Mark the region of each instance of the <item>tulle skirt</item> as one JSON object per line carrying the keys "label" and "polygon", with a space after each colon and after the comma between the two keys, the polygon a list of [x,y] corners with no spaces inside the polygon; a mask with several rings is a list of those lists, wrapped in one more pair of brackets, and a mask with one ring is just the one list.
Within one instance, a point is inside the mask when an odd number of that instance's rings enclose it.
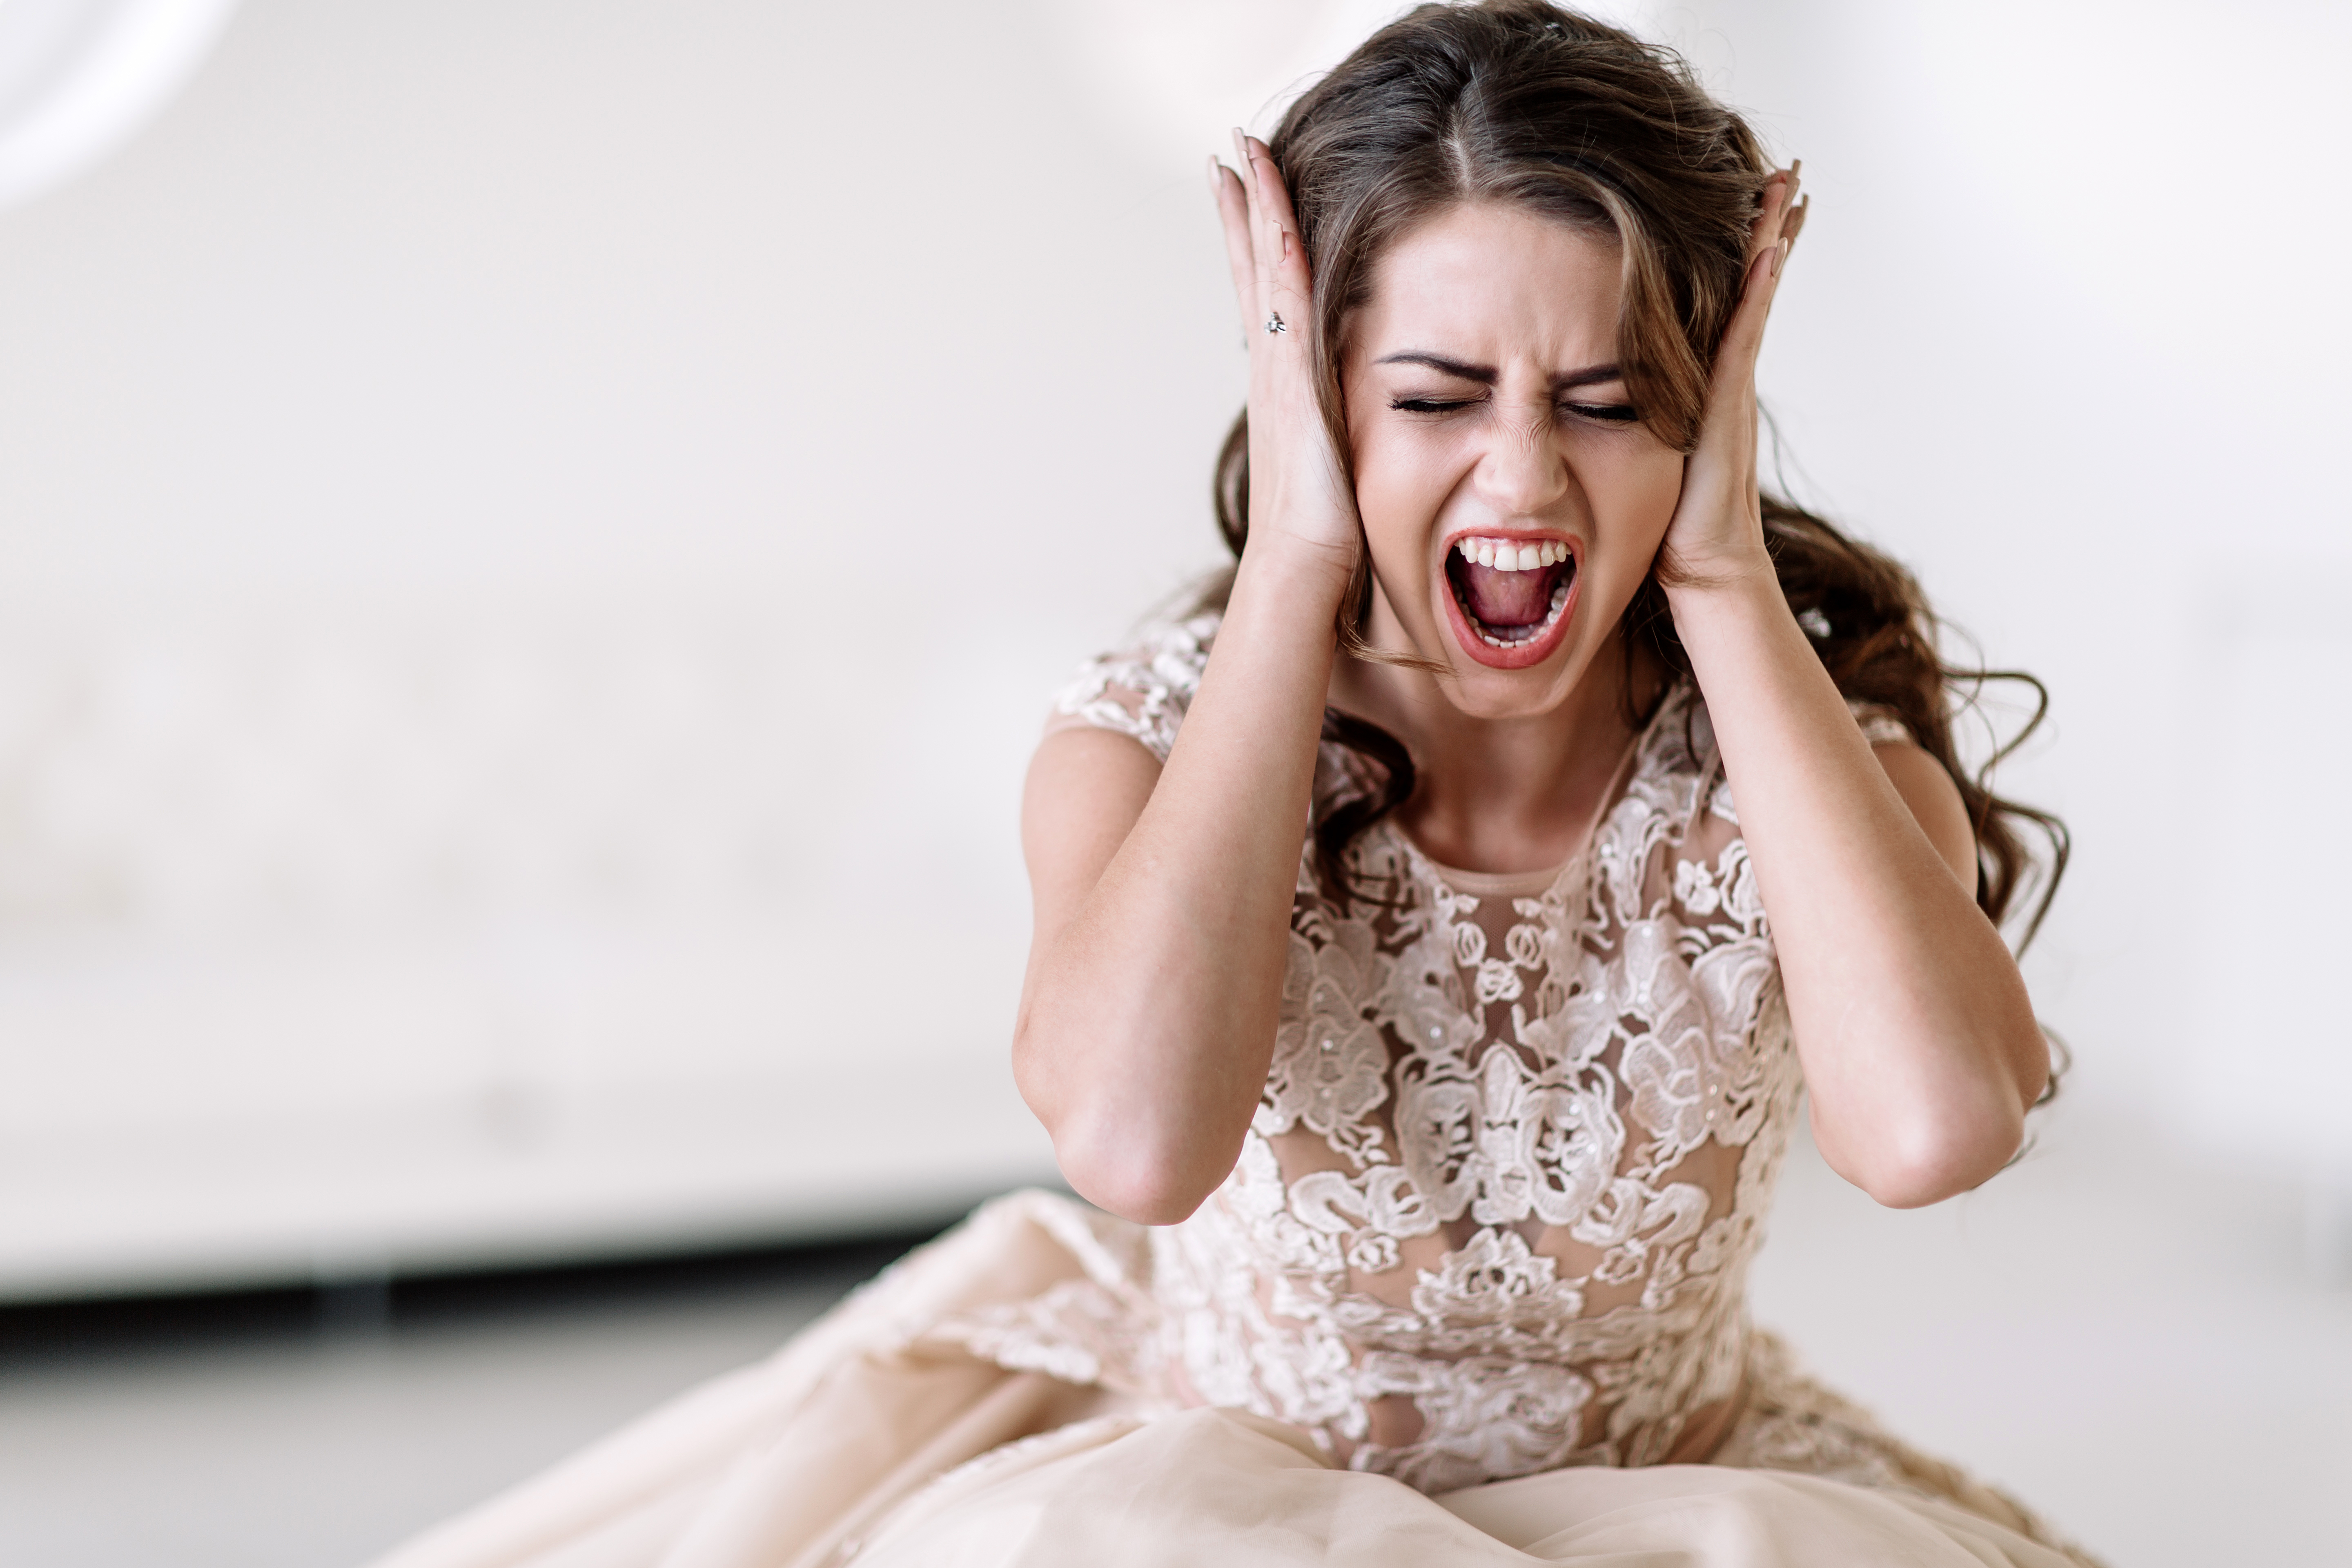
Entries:
{"label": "tulle skirt", "polygon": [[1032,1298],[1080,1273],[1067,1238],[1100,1219],[1050,1194],[1001,1199],[853,1295],[765,1362],[707,1383],[555,1468],[395,1551],[375,1568],[1102,1568],[1101,1564],[1409,1568],[1569,1563],[1610,1568],[1853,1568],[1884,1564],[2074,1568],[2089,1563],[2008,1499],[1894,1441],[1857,1409],[1800,1375],[1774,1341],[1758,1337],[1744,1412],[1709,1464],[1559,1470],[1428,1496],[1387,1477],[1337,1468],[1302,1430],[1239,1411],[1166,1408],[1087,1382],[994,1364],[946,1329],[961,1313]]}

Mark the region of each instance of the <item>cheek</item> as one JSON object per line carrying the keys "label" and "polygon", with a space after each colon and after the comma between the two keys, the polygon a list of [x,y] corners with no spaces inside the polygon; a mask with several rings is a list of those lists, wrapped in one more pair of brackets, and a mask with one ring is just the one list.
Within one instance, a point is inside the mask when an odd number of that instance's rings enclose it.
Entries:
{"label": "cheek", "polygon": [[1645,544],[1650,552],[1662,541],[1680,495],[1685,468],[1684,457],[1663,444],[1646,439],[1630,449],[1612,454],[1597,478],[1593,497],[1598,520],[1605,529],[1620,531],[1630,543]]}
{"label": "cheek", "polygon": [[1460,464],[1437,443],[1414,439],[1412,433],[1390,431],[1374,434],[1358,433],[1351,445],[1357,500],[1376,557],[1396,550],[1418,559],[1433,519],[1458,480]]}
{"label": "cheek", "polygon": [[1594,513],[1594,586],[1622,605],[1647,574],[1666,532],[1681,491],[1685,462],[1679,453],[1652,441],[1634,452],[1610,454],[1607,460],[1588,467],[1589,494]]}

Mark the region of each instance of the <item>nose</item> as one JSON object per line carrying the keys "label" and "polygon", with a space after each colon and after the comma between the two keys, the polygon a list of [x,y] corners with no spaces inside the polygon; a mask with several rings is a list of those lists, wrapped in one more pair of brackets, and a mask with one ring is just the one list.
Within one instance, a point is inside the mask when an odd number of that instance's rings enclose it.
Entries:
{"label": "nose", "polygon": [[1561,498],[1572,481],[1558,436],[1553,411],[1548,399],[1535,407],[1499,411],[1476,471],[1477,488],[1489,503],[1504,515],[1532,516],[1544,511]]}

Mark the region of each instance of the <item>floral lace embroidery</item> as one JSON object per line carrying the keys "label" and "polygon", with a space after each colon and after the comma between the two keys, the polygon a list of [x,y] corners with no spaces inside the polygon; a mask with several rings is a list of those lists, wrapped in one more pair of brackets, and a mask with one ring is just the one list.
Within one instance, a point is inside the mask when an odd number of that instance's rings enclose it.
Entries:
{"label": "floral lace embroidery", "polygon": [[1874,746],[1914,742],[1914,737],[1906,724],[1890,710],[1874,705],[1852,704],[1853,710],[1865,739]]}
{"label": "floral lace embroidery", "polygon": [[[1281,1018],[1265,1094],[1234,1173],[1195,1216],[1150,1234],[1159,1352],[1179,1396],[1300,1424],[1345,1461],[1433,1491],[1577,1463],[1642,1464],[1667,1458],[1693,1416],[1727,1408],[1748,1368],[1744,1283],[1801,1087],[1766,917],[1702,705],[1687,683],[1672,691],[1638,742],[1628,782],[1583,854],[1538,889],[1491,889],[1433,865],[1390,825],[1376,826],[1350,850],[1357,879],[1386,897],[1339,912],[1302,852]],[[1206,661],[1217,618],[1207,615],[1164,631],[1140,650],[1095,663],[1059,698],[1060,711],[1133,736],[1164,759]],[[1856,709],[1874,744],[1908,737],[1891,715]],[[1327,746],[1327,781],[1349,761]]]}
{"label": "floral lace embroidery", "polygon": [[1055,698],[1055,711],[1135,738],[1164,763],[1171,747],[1186,704],[1198,685],[1220,616],[1208,613],[1159,631],[1136,650],[1091,661]]}

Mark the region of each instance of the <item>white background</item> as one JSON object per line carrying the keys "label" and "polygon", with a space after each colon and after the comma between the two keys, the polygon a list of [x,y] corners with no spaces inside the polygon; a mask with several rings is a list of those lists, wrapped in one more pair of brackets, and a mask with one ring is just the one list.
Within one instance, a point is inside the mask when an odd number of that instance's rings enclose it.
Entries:
{"label": "white background", "polygon": [[[1206,508],[1208,462],[1241,394],[1241,359],[1199,160],[1386,6],[1027,0],[996,6],[250,0],[184,94],[113,159],[0,221],[0,1291],[252,1279],[776,1235],[924,1212],[1047,1168],[1003,1066],[1028,913],[1013,826],[1022,764],[1053,686],[1218,554]],[[2076,1049],[2075,1103],[2331,1192],[2352,1184],[2352,1053],[2328,975],[2343,945],[2352,548],[2335,447],[2347,426],[2339,104],[2347,14],[2322,5],[1756,4],[1618,8],[1676,45],[1804,171],[1817,207],[1782,295],[1763,374],[1797,494],[1897,552],[1990,658],[2050,682],[2054,722],[2002,782],[2074,825],[2077,861],[2029,971],[2042,1008]]]}

